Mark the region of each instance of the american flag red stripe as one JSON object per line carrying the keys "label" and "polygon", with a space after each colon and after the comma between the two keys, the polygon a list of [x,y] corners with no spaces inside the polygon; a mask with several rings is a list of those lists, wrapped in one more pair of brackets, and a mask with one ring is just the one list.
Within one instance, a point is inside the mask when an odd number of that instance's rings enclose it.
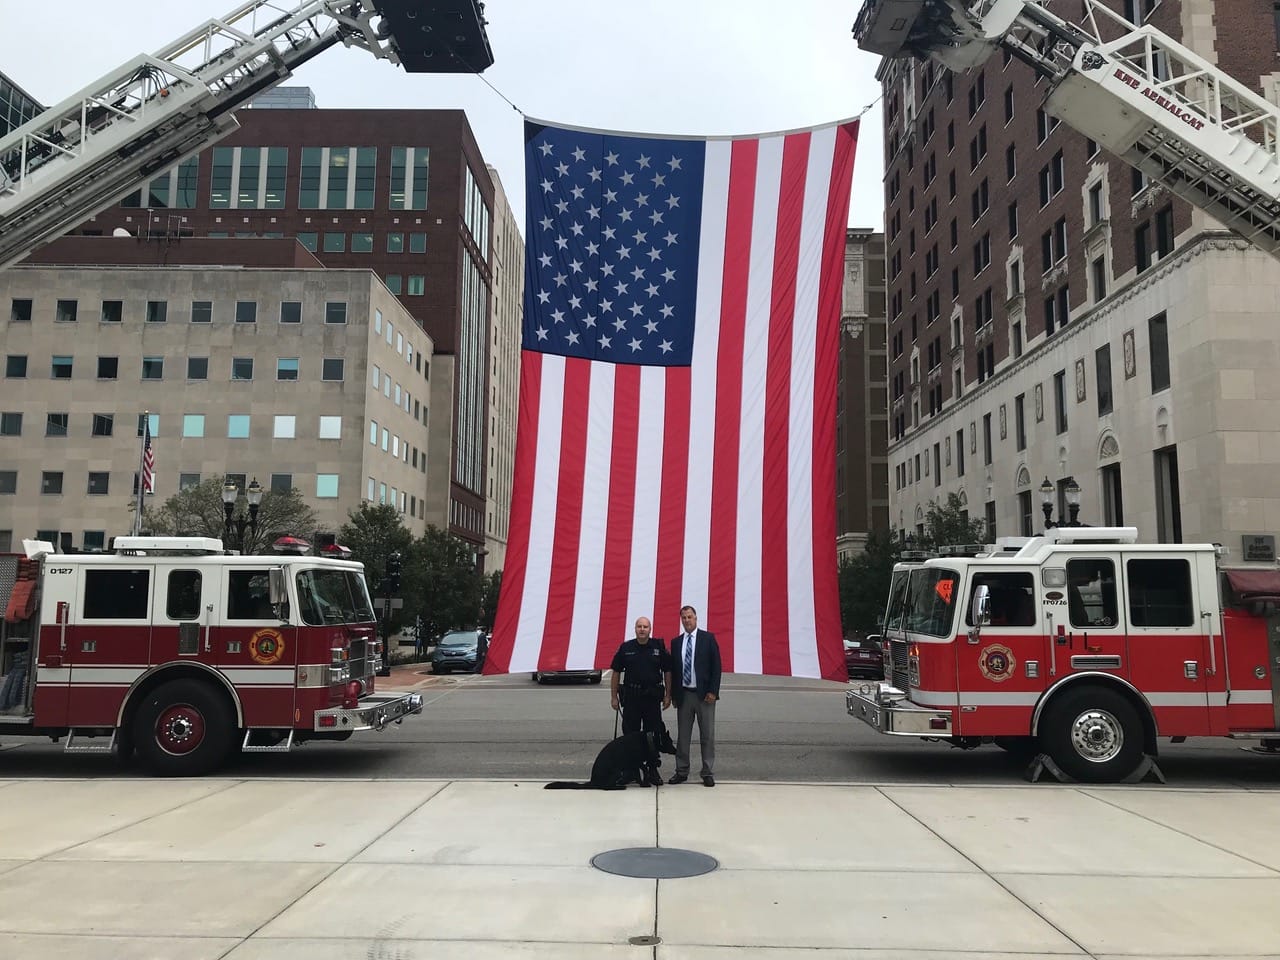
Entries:
{"label": "american flag red stripe", "polygon": [[834,493],[834,408],[845,229],[857,122],[790,134],[707,142],[698,257],[697,314],[690,367],[637,366],[524,350],[511,526],[504,583],[485,672],[604,667],[639,615],[653,618],[655,636],[676,634],[681,604],[697,606],[701,625],[717,634],[726,671],[840,678],[844,674],[836,579]]}
{"label": "american flag red stripe", "polygon": [[144,418],[144,434],[141,490],[145,493],[154,493],[154,453],[151,434],[149,428],[149,418]]}

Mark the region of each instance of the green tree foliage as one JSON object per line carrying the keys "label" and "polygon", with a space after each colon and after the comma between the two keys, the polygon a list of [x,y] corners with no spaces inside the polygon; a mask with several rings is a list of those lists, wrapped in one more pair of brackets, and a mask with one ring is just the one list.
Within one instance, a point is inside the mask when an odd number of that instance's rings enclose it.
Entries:
{"label": "green tree foliage", "polygon": [[967,509],[957,493],[950,493],[942,504],[931,500],[925,519],[925,546],[940,547],[950,545],[986,543],[986,521],[968,518]]}
{"label": "green tree foliage", "polygon": [[484,575],[482,585],[481,614],[481,623],[487,631],[492,631],[502,582],[502,570],[497,570]]}
{"label": "green tree foliage", "polygon": [[[149,509],[144,513],[143,524],[145,529],[157,535],[178,536],[199,536],[223,539],[225,511],[221,496],[224,481],[213,478],[188,487],[171,496],[159,509]],[[242,553],[249,555],[266,553],[276,538],[286,535],[308,537],[315,526],[316,515],[295,488],[287,491],[265,491],[258,512],[257,536],[246,525]],[[235,508],[235,516],[248,515],[249,509],[243,490]],[[226,546],[234,546],[236,533],[233,528],[231,543]]]}
{"label": "green tree foliage", "polygon": [[877,632],[886,606],[893,565],[899,560],[899,545],[896,537],[891,531],[872,531],[868,535],[863,552],[842,562],[839,572],[839,588],[842,623],[845,634],[859,633],[864,635]]}
{"label": "green tree foliage", "polygon": [[352,559],[364,563],[366,580],[372,596],[381,596],[380,590],[386,571],[387,557],[394,552],[401,552],[403,569],[410,567],[408,553],[413,542],[412,534],[403,523],[399,511],[392,505],[362,502],[358,508],[348,511],[348,521],[338,531],[338,542],[352,551]]}
{"label": "green tree foliage", "polygon": [[472,545],[429,524],[424,535],[413,543],[404,565],[404,615],[411,619],[415,616],[421,617],[423,636],[432,640],[448,630],[474,627],[481,622],[483,589],[482,576],[478,570]]}

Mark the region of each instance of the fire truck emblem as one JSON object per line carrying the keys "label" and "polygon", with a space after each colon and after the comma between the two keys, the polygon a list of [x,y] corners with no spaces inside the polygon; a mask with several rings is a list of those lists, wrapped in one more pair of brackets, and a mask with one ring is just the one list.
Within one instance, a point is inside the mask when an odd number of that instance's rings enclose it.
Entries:
{"label": "fire truck emblem", "polygon": [[1104,57],[1095,51],[1085,51],[1081,57],[1081,68],[1086,71],[1094,70],[1103,66],[1106,62]]}
{"label": "fire truck emblem", "polygon": [[266,665],[277,663],[282,657],[284,650],[284,640],[280,633],[272,628],[257,630],[249,642],[249,652],[251,657],[256,663]]}
{"label": "fire truck emblem", "polygon": [[1006,646],[997,644],[986,647],[980,652],[978,665],[982,674],[986,679],[996,682],[1001,682],[1008,679],[1012,674],[1016,662],[1011,650]]}

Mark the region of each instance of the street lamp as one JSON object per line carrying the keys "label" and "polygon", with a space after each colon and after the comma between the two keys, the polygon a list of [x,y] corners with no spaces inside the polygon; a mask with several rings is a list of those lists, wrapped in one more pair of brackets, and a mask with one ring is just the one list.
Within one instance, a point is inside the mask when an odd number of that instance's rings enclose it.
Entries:
{"label": "street lamp", "polygon": [[248,505],[248,514],[235,515],[235,507],[239,494],[238,486],[229,478],[225,482],[221,495],[224,507],[224,540],[231,542],[233,526],[236,534],[235,541],[240,553],[244,552],[246,526],[250,529],[251,538],[256,540],[258,529],[258,515],[263,493],[263,489],[255,477],[246,490],[246,498]]}
{"label": "street lamp", "polygon": [[1069,513],[1069,520],[1066,525],[1072,527],[1080,526],[1078,518],[1081,496],[1081,488],[1073,477],[1069,477],[1064,488],[1064,493]]}
{"label": "street lamp", "polygon": [[1042,509],[1045,517],[1045,525],[1046,529],[1053,526],[1052,517],[1053,503],[1055,491],[1054,486],[1046,476],[1039,488]]}

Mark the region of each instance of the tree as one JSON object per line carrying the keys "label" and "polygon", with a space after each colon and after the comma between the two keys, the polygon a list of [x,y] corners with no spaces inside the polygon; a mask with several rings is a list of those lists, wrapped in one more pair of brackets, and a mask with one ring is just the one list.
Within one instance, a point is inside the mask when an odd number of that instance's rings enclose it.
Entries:
{"label": "tree", "polygon": [[[219,478],[211,478],[181,490],[166,500],[160,508],[144,513],[144,528],[158,535],[181,536],[199,536],[223,539],[225,531],[225,511],[222,499],[223,481]],[[258,512],[256,537],[249,526],[245,527],[241,553],[253,555],[266,553],[274,540],[284,535],[305,536],[315,528],[316,515],[297,490],[292,488],[286,491],[265,490]],[[235,506],[235,516],[248,515],[249,509],[242,490]]]}
{"label": "tree", "polygon": [[856,632],[864,635],[877,632],[887,603],[893,565],[899,560],[899,543],[892,532],[873,530],[867,536],[863,552],[841,563],[839,573],[839,588],[842,624],[846,634]]}
{"label": "tree", "polygon": [[939,547],[948,545],[986,543],[986,525],[984,520],[969,519],[966,506],[957,493],[950,493],[944,503],[940,504],[936,501],[931,501],[925,519],[925,546]]}
{"label": "tree", "polygon": [[352,558],[364,563],[366,580],[372,596],[380,596],[388,558],[393,552],[400,552],[403,561],[407,561],[413,538],[411,533],[403,523],[399,511],[392,505],[362,502],[359,507],[348,511],[348,521],[339,530],[338,541],[352,551]]}
{"label": "tree", "polygon": [[474,548],[464,541],[429,524],[425,532],[411,547],[405,567],[405,617],[420,616],[424,638],[434,638],[449,630],[476,627],[480,620],[482,609],[482,577],[477,568]]}
{"label": "tree", "polygon": [[481,608],[481,623],[487,631],[492,632],[502,581],[502,570],[496,570],[485,575],[482,579]]}

